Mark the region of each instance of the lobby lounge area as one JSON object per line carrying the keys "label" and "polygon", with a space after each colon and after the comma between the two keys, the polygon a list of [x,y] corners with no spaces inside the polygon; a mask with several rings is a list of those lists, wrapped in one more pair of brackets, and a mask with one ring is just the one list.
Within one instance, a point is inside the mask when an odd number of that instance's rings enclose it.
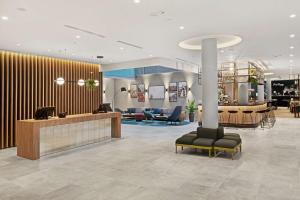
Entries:
{"label": "lobby lounge area", "polygon": [[196,130],[197,124],[191,124],[187,126],[155,127],[145,129],[138,126],[122,125],[124,139],[98,145],[88,146],[66,152],[52,155],[33,162],[29,160],[22,159],[15,157],[15,149],[8,149],[0,151],[1,161],[0,182],[2,199],[30,199],[34,200],[45,199],[157,199],[183,199],[200,200],[228,199],[295,200],[299,198],[299,161],[300,155],[298,150],[300,147],[298,129],[294,124],[298,123],[297,119],[289,119],[283,118],[278,120],[273,129],[224,129],[231,132],[239,133],[243,140],[243,151],[241,156],[232,161],[229,156],[221,155],[217,158],[209,158],[206,153],[196,152],[192,149],[187,149],[175,155],[174,141],[184,133]]}
{"label": "lobby lounge area", "polygon": [[300,200],[300,194],[300,50],[300,2],[296,0],[256,0],[248,1],[228,0],[224,1],[204,0],[82,0],[69,1],[49,0],[0,0],[0,200],[214,200]]}

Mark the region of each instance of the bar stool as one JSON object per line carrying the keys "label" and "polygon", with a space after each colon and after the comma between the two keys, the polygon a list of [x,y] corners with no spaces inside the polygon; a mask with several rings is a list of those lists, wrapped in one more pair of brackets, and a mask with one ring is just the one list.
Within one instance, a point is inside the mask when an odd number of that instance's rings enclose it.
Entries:
{"label": "bar stool", "polygon": [[256,111],[256,118],[258,114],[259,118],[259,123],[263,129],[263,125],[265,120],[266,114],[265,115],[266,111],[267,110],[258,110],[260,111]]}
{"label": "bar stool", "polygon": [[223,112],[225,111],[221,110],[218,110],[219,118],[219,122],[223,122]]}
{"label": "bar stool", "polygon": [[246,116],[250,116],[251,120],[252,125],[253,124],[253,120],[252,115],[253,111],[249,110],[245,110],[241,112],[243,113],[242,121],[243,125],[244,123],[246,120],[244,120],[248,117]]}
{"label": "bar stool", "polygon": [[236,110],[228,110],[229,115],[228,120],[228,124],[230,124],[231,115],[233,119],[236,119],[234,121],[236,126],[237,125],[237,121],[238,115],[237,116],[238,111]]}
{"label": "bar stool", "polygon": [[202,116],[203,112],[202,114],[203,110],[201,109],[198,111],[200,112],[199,115],[200,113],[198,124],[199,127],[202,127]]}

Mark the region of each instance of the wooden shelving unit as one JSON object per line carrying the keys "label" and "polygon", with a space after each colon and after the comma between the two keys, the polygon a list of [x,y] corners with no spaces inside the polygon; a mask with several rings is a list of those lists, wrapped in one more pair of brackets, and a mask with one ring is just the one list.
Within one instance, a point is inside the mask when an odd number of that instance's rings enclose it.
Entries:
{"label": "wooden shelving unit", "polygon": [[250,61],[238,61],[236,62],[227,62],[222,64],[220,69],[218,71],[218,77],[219,95],[221,98],[225,96],[230,101],[236,101],[238,98],[238,88],[239,84],[244,83],[249,83],[251,87],[255,90],[255,86],[259,84],[264,84],[264,70],[259,66],[255,63]]}

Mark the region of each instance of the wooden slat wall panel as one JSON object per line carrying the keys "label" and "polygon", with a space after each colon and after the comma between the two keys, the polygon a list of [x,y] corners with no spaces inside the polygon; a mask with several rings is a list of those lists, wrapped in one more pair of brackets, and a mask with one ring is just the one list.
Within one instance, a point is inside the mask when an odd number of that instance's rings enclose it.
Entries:
{"label": "wooden slat wall panel", "polygon": [[[14,52],[0,51],[0,97],[1,101],[0,110],[0,149],[16,146],[15,145],[16,120],[33,118],[35,110],[39,107],[46,106],[55,106],[56,110],[55,114],[66,111],[69,114],[89,113],[96,109],[102,101],[102,73],[99,73],[99,66],[95,64],[76,61],[59,59],[41,56],[19,54]],[[80,87],[75,83],[67,83],[63,86],[59,86],[53,81],[59,77],[64,77],[66,81],[92,78],[100,81],[100,86],[93,91],[88,91],[84,87]]]}

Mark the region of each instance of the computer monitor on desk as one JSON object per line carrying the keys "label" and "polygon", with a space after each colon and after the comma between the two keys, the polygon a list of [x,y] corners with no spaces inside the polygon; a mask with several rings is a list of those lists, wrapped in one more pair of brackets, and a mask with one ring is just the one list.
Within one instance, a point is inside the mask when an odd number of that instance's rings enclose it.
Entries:
{"label": "computer monitor on desk", "polygon": [[102,103],[104,104],[100,104],[98,110],[97,108],[97,112],[94,111],[93,113],[95,114],[98,113],[103,113],[112,112],[113,111],[110,105],[110,103]]}
{"label": "computer monitor on desk", "polygon": [[55,109],[55,107],[43,107],[39,108],[35,111],[34,118],[36,120],[47,120],[49,116],[53,116]]}

